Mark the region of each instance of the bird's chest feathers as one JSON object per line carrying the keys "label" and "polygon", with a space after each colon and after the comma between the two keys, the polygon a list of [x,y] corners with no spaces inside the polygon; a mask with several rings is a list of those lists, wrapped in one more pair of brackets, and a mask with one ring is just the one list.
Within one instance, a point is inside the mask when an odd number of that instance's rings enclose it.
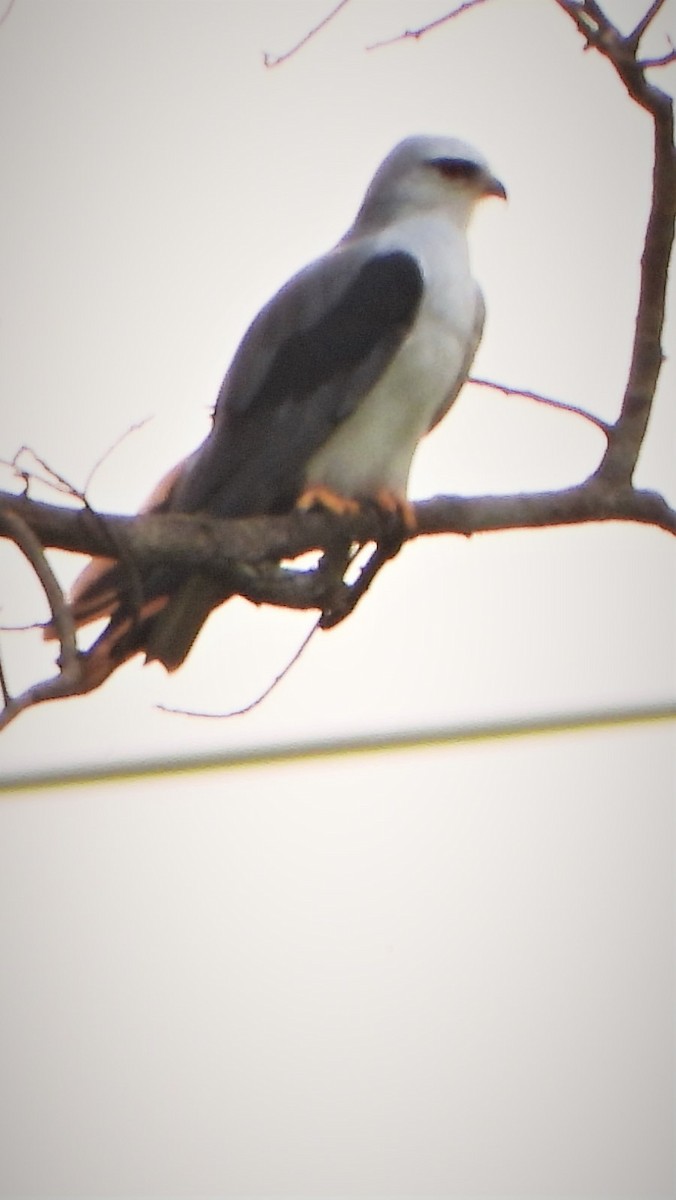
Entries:
{"label": "bird's chest feathers", "polygon": [[477,319],[478,289],[471,275],[465,234],[443,220],[417,218],[393,227],[383,239],[387,248],[403,249],[415,255],[424,275],[425,285],[420,307],[415,321],[386,372],[372,394],[375,399],[380,391],[387,395],[393,408],[402,410],[399,416],[418,438],[428,429],[464,364],[468,345],[473,337]]}
{"label": "bird's chest feathers", "polygon": [[464,233],[439,222],[413,220],[385,231],[378,249],[408,251],[416,256],[424,274],[425,288],[416,319],[384,373],[349,418],[342,423],[309,464],[308,482],[324,484],[346,494],[367,495],[385,486],[404,493],[415,448],[443,408],[467,362],[468,348],[475,336],[479,298],[478,288],[471,276]]}
{"label": "bird's chest feathers", "polygon": [[460,345],[462,353],[475,327],[478,295],[477,286],[471,275],[465,233],[441,220],[435,220],[411,220],[402,227],[401,234],[402,248],[414,254],[423,272],[425,283],[423,296],[417,319],[402,349],[402,356],[413,347],[422,349],[435,357],[440,357],[448,369]]}

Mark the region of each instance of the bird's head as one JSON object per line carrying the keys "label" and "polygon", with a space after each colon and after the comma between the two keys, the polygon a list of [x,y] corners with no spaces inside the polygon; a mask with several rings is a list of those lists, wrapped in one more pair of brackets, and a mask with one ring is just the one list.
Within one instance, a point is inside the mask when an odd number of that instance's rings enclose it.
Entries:
{"label": "bird's head", "polygon": [[440,136],[412,136],[399,143],[380,165],[368,189],[357,220],[357,225],[379,225],[411,212],[440,211],[450,213],[463,227],[467,225],[476,204],[483,197],[494,196],[506,199],[506,189],[491,171],[485,158],[473,147],[460,139]]}

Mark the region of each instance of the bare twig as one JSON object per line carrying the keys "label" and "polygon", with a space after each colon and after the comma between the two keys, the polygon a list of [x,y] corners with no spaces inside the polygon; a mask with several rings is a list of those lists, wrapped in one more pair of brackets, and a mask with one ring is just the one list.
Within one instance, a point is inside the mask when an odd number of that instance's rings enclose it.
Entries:
{"label": "bare twig", "polygon": [[3,708],[4,710],[11,702],[11,696],[8,690],[3,665],[0,657],[0,690],[2,694]]}
{"label": "bare twig", "polygon": [[287,51],[277,56],[264,52],[263,59],[265,67],[270,68],[278,66],[292,57],[330,23],[347,4],[350,0],[339,0],[338,4],[315,26]]}
{"label": "bare twig", "polygon": [[[85,495],[62,475],[46,463],[31,447],[21,446],[10,463],[7,463],[25,483],[27,491],[31,481],[42,482],[56,491],[70,496],[81,503],[86,504]],[[24,455],[29,455],[40,470],[44,472],[44,478],[37,471],[22,467],[19,460]]]}
{"label": "bare twig", "polygon": [[611,521],[629,521],[655,526],[676,536],[676,513],[658,493],[631,487],[615,488],[606,485],[599,476],[583,483],[560,491],[510,496],[473,498],[440,497],[418,503],[415,510],[422,533],[431,534],[449,531],[448,526],[452,524],[456,533],[472,534],[509,529],[537,528]]}
{"label": "bare twig", "polygon": [[[95,474],[126,438],[146,425],[151,418],[147,417],[133,424],[118,437],[114,441],[95,462],[88,474],[83,488],[79,489],[51,466],[29,446],[21,446],[11,461],[0,460],[1,464],[8,467],[23,480],[27,490],[33,480],[43,483],[57,491],[70,496],[89,508],[87,493]],[[20,458],[27,454],[45,475],[41,475],[33,469],[26,468],[21,465]]]}
{"label": "bare twig", "polygon": [[[52,467],[31,448],[27,446],[20,447],[12,461],[6,464],[23,480],[27,497],[32,480],[38,480],[57,491],[70,496],[81,504],[101,530],[104,544],[99,552],[99,556],[116,558],[124,565],[131,595],[132,606],[137,610],[142,606],[143,596],[138,568],[124,541],[119,540],[114,526],[109,525],[105,517],[94,510],[87,497],[87,490],[96,472],[124,439],[147,423],[148,417],[125,430],[96,462],[90,471],[83,489],[79,489]],[[29,455],[44,474],[44,478],[33,470],[22,467],[19,461],[22,455]]]}
{"label": "bare twig", "polygon": [[601,27],[609,23],[600,5],[594,0],[583,0],[582,7],[587,9],[587,10],[591,16]]}
{"label": "bare twig", "polygon": [[15,4],[15,0],[8,0],[8,2],[4,12],[0,16],[0,25],[4,24],[8,18]]}
{"label": "bare twig", "polygon": [[115,439],[115,440],[96,461],[88,474],[83,488],[81,498],[87,504],[86,497],[92,482],[96,474],[103,465],[115,451],[131,434],[136,432],[143,428],[152,418],[146,417],[133,424]]}
{"label": "bare twig", "polygon": [[664,5],[665,0],[653,0],[653,2],[634,28],[625,40],[627,45],[636,53],[641,39],[649,26]]}
{"label": "bare twig", "polygon": [[642,70],[665,67],[676,61],[676,48],[672,48],[668,53],[660,57],[649,59],[641,59],[638,64]]}
{"label": "bare twig", "polygon": [[98,522],[107,541],[113,557],[118,557],[125,569],[126,577],[130,593],[130,602],[137,615],[143,606],[143,590],[139,570],[133,555],[129,553],[124,542],[118,539],[114,530],[109,527],[104,517],[93,509],[87,497],[87,493],[96,474],[101,467],[120,445],[125,440],[133,433],[144,427],[151,418],[147,417],[133,424],[120,435],[115,440],[97,460],[86,478],[81,499],[94,520]]}
{"label": "bare twig", "polygon": [[3,678],[2,689],[6,704],[0,714],[0,730],[4,728],[23,711],[47,700],[67,697],[78,693],[80,689],[81,673],[73,620],[59,584],[46,559],[41,543],[29,526],[15,513],[5,510],[0,513],[0,531],[11,538],[27,559],[42,586],[48,601],[61,648],[60,671],[57,676],[32,686],[15,698],[10,695]]}
{"label": "bare twig", "polygon": [[45,556],[43,544],[27,523],[15,512],[2,509],[0,513],[0,533],[10,537],[28,560],[44,591],[51,611],[61,647],[66,667],[77,654],[74,625],[61,588]]}
{"label": "bare twig", "polygon": [[291,670],[299,661],[320,626],[320,617],[313,624],[294,653],[281,670],[272,680],[269,685],[250,702],[239,708],[222,713],[191,710],[176,708],[160,704],[155,706],[161,711],[177,715],[213,719],[226,719],[237,716],[245,715],[252,711],[268,698],[277,687],[287,676]]}
{"label": "bare twig", "polygon": [[[651,115],[654,126],[654,163],[652,197],[641,263],[640,289],[631,362],[619,418],[609,433],[608,446],[598,471],[609,483],[631,482],[647,427],[663,358],[661,343],[668,272],[676,222],[676,152],[674,148],[674,120],[672,98],[646,80],[643,68],[635,58],[638,38],[659,10],[661,4],[652,4],[630,37],[626,39],[592,0],[577,4],[567,0],[554,0],[571,18],[587,41],[591,40],[596,50],[609,60],[633,100]],[[591,34],[585,14],[596,22],[596,33]]]}
{"label": "bare twig", "polygon": [[466,0],[456,8],[420,27],[407,30],[402,33],[366,46],[366,51],[373,51],[410,39],[419,39],[433,30],[447,23],[470,9],[486,2],[486,0]]}
{"label": "bare twig", "polygon": [[19,625],[12,625],[0,624],[0,633],[21,633],[35,630],[43,629],[43,622],[35,621]]}
{"label": "bare twig", "polygon": [[495,390],[507,395],[522,397],[553,408],[570,413],[582,418],[591,423],[607,436],[612,426],[601,418],[584,408],[525,389],[516,388],[492,381],[475,377],[471,377],[466,381],[470,384]]}

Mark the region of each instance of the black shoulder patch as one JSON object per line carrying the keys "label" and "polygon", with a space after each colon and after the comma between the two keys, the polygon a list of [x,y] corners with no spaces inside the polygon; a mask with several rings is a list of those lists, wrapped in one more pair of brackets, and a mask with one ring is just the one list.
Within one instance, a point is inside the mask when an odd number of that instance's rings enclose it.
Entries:
{"label": "black shoulder patch", "polygon": [[334,377],[355,369],[375,348],[379,342],[398,336],[413,323],[421,300],[424,282],[417,260],[403,251],[394,251],[373,257],[366,262],[332,308],[326,311],[314,325],[293,334],[281,345],[256,396],[252,398],[252,405],[264,407],[290,397],[301,399]]}
{"label": "black shoulder patch", "polygon": [[[243,516],[289,509],[299,492],[308,460],[341,421],[351,414],[390,363],[415,320],[424,290],[423,274],[415,258],[404,251],[393,251],[371,256],[351,277],[333,304],[324,307],[315,323],[298,328],[278,345],[257,388],[239,397],[230,391],[223,412],[194,460],[172,505],[178,511],[202,509],[223,516]],[[309,284],[317,288],[317,301],[321,306],[322,278],[316,276]],[[255,352],[249,343],[245,357]]]}

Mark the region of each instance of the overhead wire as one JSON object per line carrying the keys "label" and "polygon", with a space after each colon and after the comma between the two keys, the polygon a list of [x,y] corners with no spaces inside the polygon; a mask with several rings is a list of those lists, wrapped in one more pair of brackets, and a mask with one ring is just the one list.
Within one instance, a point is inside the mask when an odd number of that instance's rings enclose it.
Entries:
{"label": "overhead wire", "polygon": [[210,771],[263,768],[287,764],[381,754],[390,754],[543,735],[558,735],[664,722],[676,720],[676,702],[584,712],[523,717],[435,727],[334,736],[300,742],[259,745],[201,754],[137,759],[100,764],[85,764],[0,776],[0,795],[43,792],[78,787],[135,781],[166,776],[178,776]]}

